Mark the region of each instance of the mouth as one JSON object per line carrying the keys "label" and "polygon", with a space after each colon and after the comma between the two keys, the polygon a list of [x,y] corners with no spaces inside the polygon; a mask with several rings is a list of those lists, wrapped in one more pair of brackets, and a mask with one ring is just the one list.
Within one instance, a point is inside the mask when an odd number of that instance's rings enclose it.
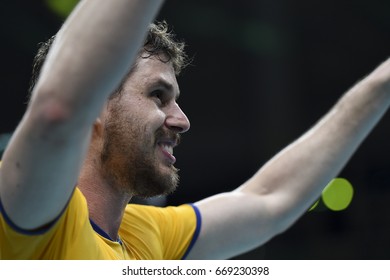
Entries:
{"label": "mouth", "polygon": [[176,158],[173,155],[173,149],[176,145],[176,141],[168,140],[159,140],[157,144],[160,149],[161,152],[165,161],[168,165],[172,165],[176,162]]}

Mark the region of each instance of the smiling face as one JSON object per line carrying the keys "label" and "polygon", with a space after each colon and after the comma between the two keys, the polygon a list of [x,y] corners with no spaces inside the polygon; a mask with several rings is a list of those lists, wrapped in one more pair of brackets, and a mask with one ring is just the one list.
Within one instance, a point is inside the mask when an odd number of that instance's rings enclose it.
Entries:
{"label": "smiling face", "polygon": [[173,166],[176,160],[173,154],[173,148],[179,143],[180,133],[186,132],[190,125],[188,119],[176,102],[179,95],[179,89],[173,67],[170,62],[163,62],[155,56],[145,58],[141,56],[138,60],[135,68],[122,86],[122,93],[109,101],[107,109],[102,116],[103,130],[103,145],[101,156],[102,175],[113,186],[126,193],[146,197],[170,193],[175,190],[178,183],[178,170]]}

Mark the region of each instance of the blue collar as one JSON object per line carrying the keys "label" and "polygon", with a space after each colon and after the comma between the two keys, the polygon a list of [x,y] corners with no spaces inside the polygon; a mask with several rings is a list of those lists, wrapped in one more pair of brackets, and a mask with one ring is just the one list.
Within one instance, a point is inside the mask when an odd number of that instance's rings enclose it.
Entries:
{"label": "blue collar", "polygon": [[114,240],[102,229],[91,219],[90,218],[90,222],[94,231],[103,237],[111,241],[120,243],[122,246],[122,242],[118,235],[118,239],[116,240]]}

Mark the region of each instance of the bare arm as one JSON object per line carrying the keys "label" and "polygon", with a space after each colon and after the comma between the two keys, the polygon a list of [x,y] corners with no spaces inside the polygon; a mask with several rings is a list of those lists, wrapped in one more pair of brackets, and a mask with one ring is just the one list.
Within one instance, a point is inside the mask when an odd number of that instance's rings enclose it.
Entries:
{"label": "bare arm", "polygon": [[279,153],[259,170],[254,176],[233,192],[217,195],[197,203],[203,218],[203,224],[199,239],[188,258],[228,258],[255,248],[286,229],[298,219],[318,197],[326,184],[338,174],[354,152],[387,110],[390,103],[390,58],[372,73],[346,93],[339,101],[317,124],[301,137]]}
{"label": "bare arm", "polygon": [[89,141],[90,130],[109,94],[113,92],[129,69],[142,43],[148,27],[164,0],[85,0],[80,2],[61,29],[51,49],[33,93],[33,97],[25,115],[12,138],[3,158],[3,162],[0,172],[0,197],[7,214],[16,225],[25,229],[35,229],[52,221],[62,211],[72,192],[77,180],[78,175]]}

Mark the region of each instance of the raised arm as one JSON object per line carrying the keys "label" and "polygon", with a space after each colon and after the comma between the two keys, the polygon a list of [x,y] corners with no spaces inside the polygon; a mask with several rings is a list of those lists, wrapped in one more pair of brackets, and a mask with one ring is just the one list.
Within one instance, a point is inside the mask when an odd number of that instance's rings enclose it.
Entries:
{"label": "raised arm", "polygon": [[13,223],[24,229],[35,229],[45,225],[57,217],[65,206],[74,188],[89,141],[89,136],[92,125],[99,114],[105,101],[118,85],[131,66],[140,48],[149,25],[164,0],[85,0],[80,2],[63,26],[57,35],[33,92],[33,96],[26,113],[16,130],[4,155],[0,172],[0,198],[4,208]]}
{"label": "raised arm", "polygon": [[390,103],[390,58],[372,73],[346,93],[339,101],[317,124],[301,137],[283,150],[260,169],[254,176],[233,192],[217,195],[196,203],[199,208],[203,218],[202,229],[198,240],[188,258],[228,258],[255,248],[288,228],[304,213],[319,196],[326,184],[339,173],[354,152],[387,110]]}

